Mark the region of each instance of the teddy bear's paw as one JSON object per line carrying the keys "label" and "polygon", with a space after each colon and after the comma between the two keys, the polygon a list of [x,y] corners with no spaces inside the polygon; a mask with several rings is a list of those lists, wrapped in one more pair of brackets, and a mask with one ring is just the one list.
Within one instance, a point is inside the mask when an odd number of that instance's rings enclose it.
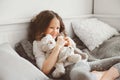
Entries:
{"label": "teddy bear's paw", "polygon": [[75,54],[70,56],[66,59],[70,62],[71,62],[75,63],[81,60],[81,56],[79,54]]}
{"label": "teddy bear's paw", "polygon": [[55,78],[59,78],[66,73],[64,72],[66,71],[62,71],[60,72],[54,71],[52,74],[53,77]]}

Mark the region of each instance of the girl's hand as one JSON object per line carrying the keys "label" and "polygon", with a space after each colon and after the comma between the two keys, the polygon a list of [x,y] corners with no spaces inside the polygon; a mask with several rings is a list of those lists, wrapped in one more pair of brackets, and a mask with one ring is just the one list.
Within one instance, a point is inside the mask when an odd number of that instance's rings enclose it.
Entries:
{"label": "girl's hand", "polygon": [[63,36],[58,36],[56,44],[57,47],[58,45],[61,49],[65,44],[65,40]]}
{"label": "girl's hand", "polygon": [[70,37],[66,37],[64,38],[65,40],[65,46],[71,46],[71,42],[69,38]]}

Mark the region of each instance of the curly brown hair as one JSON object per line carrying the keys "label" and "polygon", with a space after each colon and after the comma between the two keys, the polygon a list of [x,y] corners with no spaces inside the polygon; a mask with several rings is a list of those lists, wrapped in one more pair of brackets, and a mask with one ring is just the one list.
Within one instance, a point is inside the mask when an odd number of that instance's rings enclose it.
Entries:
{"label": "curly brown hair", "polygon": [[49,25],[51,20],[55,17],[60,21],[60,33],[61,33],[65,34],[63,35],[66,36],[64,23],[63,23],[62,19],[58,14],[53,11],[49,10],[45,10],[41,12],[36,16],[36,17],[32,19],[28,28],[28,39],[31,43],[32,42],[35,40],[41,40],[41,38],[45,35],[43,33],[45,32]]}

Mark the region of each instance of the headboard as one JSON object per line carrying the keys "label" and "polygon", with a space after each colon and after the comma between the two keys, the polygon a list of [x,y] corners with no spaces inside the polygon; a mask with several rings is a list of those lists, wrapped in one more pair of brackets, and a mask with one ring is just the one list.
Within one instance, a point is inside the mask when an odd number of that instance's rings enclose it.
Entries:
{"label": "headboard", "polygon": [[[27,28],[29,24],[31,18],[27,18],[29,19],[20,19],[6,20],[2,22],[0,20],[0,44],[6,42],[7,42],[12,45],[13,48],[15,44],[21,40],[25,38],[26,38],[27,32]],[[71,26],[71,22],[72,20],[76,20],[76,21],[80,20],[84,18],[90,17],[92,15],[84,15],[77,17],[63,18],[63,20],[65,24],[67,34],[72,37],[73,35],[74,37],[74,34]]]}
{"label": "headboard", "polygon": [[[0,21],[0,44],[6,42],[7,42],[12,45],[13,48],[15,44],[21,40],[25,38],[26,38],[27,32],[27,28],[29,24],[29,22],[31,18],[27,19],[19,19],[15,20],[17,19],[13,20],[8,20],[1,23]],[[66,31],[68,35],[68,36],[73,37],[74,35],[73,29],[72,29],[71,25],[71,21],[81,21],[79,20],[92,17],[96,17],[92,15],[82,15],[80,16],[75,17],[63,18],[63,20],[65,24]]]}
{"label": "headboard", "polygon": [[17,24],[13,24],[1,25],[0,28],[0,44],[6,42],[7,42],[12,45],[13,48],[14,46],[14,45],[22,39],[23,39],[27,36],[26,35],[27,30],[26,32],[28,24],[29,23],[19,23]]}

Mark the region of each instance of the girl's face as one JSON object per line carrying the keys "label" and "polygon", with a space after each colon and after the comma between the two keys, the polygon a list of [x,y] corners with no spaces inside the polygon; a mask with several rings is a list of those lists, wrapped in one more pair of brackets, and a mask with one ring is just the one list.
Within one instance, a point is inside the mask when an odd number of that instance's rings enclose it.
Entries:
{"label": "girl's face", "polygon": [[50,34],[54,39],[58,36],[60,29],[60,22],[59,21],[56,17],[52,19],[46,31],[45,30],[45,34]]}

